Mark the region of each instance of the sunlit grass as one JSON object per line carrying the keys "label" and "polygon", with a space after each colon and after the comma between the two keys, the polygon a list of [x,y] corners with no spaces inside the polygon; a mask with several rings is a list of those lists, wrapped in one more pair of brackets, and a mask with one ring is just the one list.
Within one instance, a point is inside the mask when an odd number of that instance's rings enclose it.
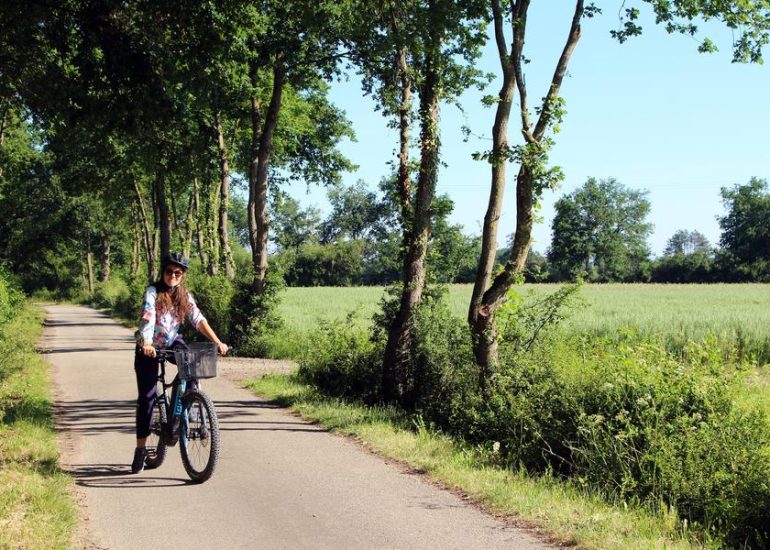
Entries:
{"label": "sunlit grass", "polygon": [[69,549],[77,521],[77,515],[70,494],[72,478],[61,472],[58,466],[58,453],[51,411],[50,385],[48,377],[48,365],[33,350],[41,329],[41,313],[28,306],[19,317],[3,328],[0,338],[0,548],[48,549],[53,548]]}
{"label": "sunlit grass", "polygon": [[[762,364],[770,362],[770,284],[663,285],[659,284],[607,284],[603,285],[583,285],[581,292],[586,307],[577,308],[565,325],[566,330],[613,339],[629,332],[658,339],[674,351],[684,348],[688,340],[701,341],[708,336],[716,337],[724,347],[736,349],[744,358],[754,357]],[[283,293],[280,309],[286,326],[281,335],[277,356],[288,357],[304,345],[305,335],[323,321],[342,319],[350,315],[355,324],[366,327],[371,323],[372,315],[378,311],[383,294],[383,287],[314,287],[310,288],[289,288]],[[449,289],[448,300],[451,308],[458,316],[466,317],[472,285],[451,285]],[[541,284],[520,286],[517,291],[524,293],[545,293],[554,291],[558,286]]]}

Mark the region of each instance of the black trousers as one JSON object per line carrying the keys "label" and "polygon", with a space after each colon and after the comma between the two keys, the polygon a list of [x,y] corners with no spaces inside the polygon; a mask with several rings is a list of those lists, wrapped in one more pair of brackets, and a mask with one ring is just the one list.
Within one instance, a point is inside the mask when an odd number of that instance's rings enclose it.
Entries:
{"label": "black trousers", "polygon": [[[152,410],[155,403],[157,393],[158,359],[146,356],[142,352],[141,348],[137,347],[134,360],[134,368],[136,376],[138,398],[136,410],[136,437],[140,439],[148,437],[150,433]],[[189,349],[181,336],[176,338],[170,349]],[[173,363],[173,357],[168,359]]]}

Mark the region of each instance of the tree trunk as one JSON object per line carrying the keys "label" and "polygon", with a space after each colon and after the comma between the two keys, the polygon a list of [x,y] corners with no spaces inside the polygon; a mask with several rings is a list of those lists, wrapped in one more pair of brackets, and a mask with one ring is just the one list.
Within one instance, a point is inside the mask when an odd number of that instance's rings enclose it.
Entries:
{"label": "tree trunk", "polygon": [[100,281],[105,282],[109,280],[110,272],[110,254],[111,246],[110,237],[106,235],[102,237],[101,256],[101,272]]}
{"label": "tree trunk", "polygon": [[268,216],[267,212],[268,190],[268,173],[269,163],[272,152],[275,131],[281,106],[283,90],[285,84],[286,70],[283,64],[283,56],[279,54],[275,61],[273,69],[273,79],[271,99],[264,121],[264,126],[261,130],[253,124],[259,120],[257,103],[252,99],[252,144],[258,138],[256,154],[252,159],[250,173],[249,212],[249,232],[253,263],[255,271],[254,289],[259,294],[264,293],[268,262]]}
{"label": "tree trunk", "polygon": [[219,160],[220,176],[219,233],[220,248],[226,275],[229,279],[234,279],[235,273],[232,252],[229,242],[228,221],[228,210],[230,183],[230,177],[226,146],[224,137],[220,112],[216,110],[215,114],[214,123],[217,139],[217,147]]}
{"label": "tree trunk", "polygon": [[491,272],[496,254],[496,236],[505,182],[505,164],[507,160],[507,126],[511,107],[508,101],[512,101],[514,82],[518,90],[521,120],[521,133],[530,146],[541,146],[543,138],[553,121],[550,107],[557,98],[571,56],[580,36],[580,23],[583,13],[583,0],[577,0],[567,40],[554,72],[548,94],[544,100],[537,123],[533,126],[529,117],[526,86],[522,72],[523,51],[529,1],[523,0],[511,3],[509,17],[513,32],[511,51],[508,55],[503,29],[504,16],[499,0],[493,0],[493,15],[497,47],[504,78],[493,131],[492,178],[489,206],[485,218],[482,239],[482,251],[468,316],[475,358],[479,368],[479,383],[482,393],[486,395],[488,380],[497,365],[498,335],[495,313],[504,302],[509,290],[516,280],[516,275],[523,270],[530,247],[535,199],[535,184],[531,168],[525,159],[521,159],[516,188],[516,229],[510,257],[503,270],[490,284]]}
{"label": "tree trunk", "polygon": [[[409,248],[409,237],[410,233],[408,229],[411,225],[411,181],[409,167],[409,146],[411,118],[411,84],[408,73],[406,48],[401,48],[397,56],[396,65],[400,80],[401,102],[399,110],[399,138],[400,146],[399,150],[398,189],[401,212],[403,241],[404,251]],[[394,334],[394,340],[386,350],[382,366],[382,397],[387,402],[393,402],[397,395],[397,379],[396,356],[399,336]],[[404,274],[407,272],[405,260]],[[398,323],[404,323],[403,319]]]}
{"label": "tree trunk", "polygon": [[95,284],[93,262],[93,256],[91,248],[91,233],[89,229],[86,233],[86,258],[87,280],[89,294],[93,295],[95,291]]}
{"label": "tree trunk", "polygon": [[140,252],[140,242],[143,240],[141,236],[141,231],[138,225],[136,217],[136,212],[132,209],[132,244],[130,266],[130,277],[132,282],[135,279],[139,272]]}
{"label": "tree trunk", "polygon": [[214,186],[210,180],[206,186],[204,194],[205,200],[205,233],[207,244],[208,255],[209,263],[208,261],[207,271],[209,275],[214,276],[218,274],[219,261],[218,263],[219,253],[218,239],[216,228],[217,223],[216,206],[215,204],[219,194],[219,182]]}
{"label": "tree trunk", "polygon": [[[401,402],[408,407],[414,404],[413,398],[419,390],[420,373],[412,373],[412,380],[403,372],[408,360],[415,309],[421,300],[425,284],[426,267],[425,263],[431,228],[431,211],[435,191],[439,161],[440,137],[438,125],[438,97],[437,90],[438,76],[429,59],[420,95],[421,155],[413,218],[409,228],[409,236],[404,266],[403,286],[399,310],[390,328],[384,356],[384,371],[391,367],[396,372],[397,384],[402,388],[396,388],[396,393],[402,392]],[[386,399],[394,396],[382,395]]]}
{"label": "tree trunk", "polygon": [[198,246],[198,251],[202,265],[207,266],[209,262],[209,258],[206,246],[204,233],[205,229],[205,222],[202,216],[200,204],[200,199],[199,180],[196,175],[193,179],[193,213],[196,224],[196,238]]}
{"label": "tree trunk", "polygon": [[[160,243],[160,257],[164,259],[170,252],[171,246],[170,214],[165,192],[165,175],[162,169],[160,169],[155,179],[154,187],[158,218],[157,220],[159,229]],[[158,272],[156,275],[160,275]]]}
{"label": "tree trunk", "polygon": [[182,246],[184,255],[189,258],[191,255],[193,232],[193,211],[195,193],[190,193],[188,205],[185,218],[185,228]]}
{"label": "tree trunk", "polygon": [[143,239],[146,257],[148,272],[148,281],[152,282],[156,274],[156,258],[152,241],[153,239],[141,192],[136,179],[133,180],[134,190],[136,195],[139,213],[141,218]]}
{"label": "tree trunk", "polygon": [[175,194],[172,190],[169,194],[170,198],[171,208],[171,219],[173,223],[174,231],[177,234],[181,246],[184,242],[184,232],[180,223],[178,213],[176,202]]}
{"label": "tree trunk", "polygon": [[484,220],[482,234],[482,245],[468,315],[468,322],[472,326],[477,318],[482,296],[489,286],[497,252],[497,239],[498,225],[501,214],[505,187],[508,144],[508,126],[516,83],[510,55],[507,50],[503,28],[503,15],[499,0],[492,0],[493,9],[494,31],[504,81],[500,90],[492,133],[493,142],[491,164],[491,190],[486,214]]}

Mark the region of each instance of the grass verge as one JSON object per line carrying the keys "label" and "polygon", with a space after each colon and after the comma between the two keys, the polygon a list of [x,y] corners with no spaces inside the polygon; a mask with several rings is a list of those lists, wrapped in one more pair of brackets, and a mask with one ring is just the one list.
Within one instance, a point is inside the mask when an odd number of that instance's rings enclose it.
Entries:
{"label": "grass verge", "polygon": [[0,548],[48,549],[55,548],[70,549],[77,522],[77,513],[71,496],[72,478],[61,471],[58,465],[59,456],[52,415],[48,365],[34,350],[41,332],[42,312],[30,305],[26,305],[23,311],[13,320],[3,327],[0,333]]}
{"label": "grass verge", "polygon": [[673,511],[657,511],[622,505],[612,506],[604,500],[570,484],[547,476],[533,477],[526,474],[492,466],[482,450],[468,447],[413,421],[391,409],[365,407],[322,397],[311,388],[300,384],[290,375],[269,375],[259,379],[247,380],[244,385],[256,393],[294,410],[304,417],[338,433],[353,436],[376,452],[398,460],[440,482],[448,488],[462,492],[491,512],[511,519],[517,523],[538,529],[549,539],[582,547],[605,549],[700,548],[711,545],[698,540],[699,533],[688,531]]}

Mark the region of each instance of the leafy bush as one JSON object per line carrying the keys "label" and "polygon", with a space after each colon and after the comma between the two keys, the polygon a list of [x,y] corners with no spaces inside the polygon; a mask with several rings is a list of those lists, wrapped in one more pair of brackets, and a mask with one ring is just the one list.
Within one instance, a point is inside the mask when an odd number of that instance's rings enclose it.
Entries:
{"label": "leafy bush", "polygon": [[229,337],[238,354],[256,357],[262,357],[267,356],[271,347],[271,341],[282,326],[283,322],[278,312],[278,306],[280,298],[280,292],[285,286],[279,273],[268,271],[267,280],[264,291],[261,295],[256,294],[253,287],[253,276],[246,272],[234,283],[234,292],[230,309],[231,313]]}
{"label": "leafy bush", "polygon": [[191,273],[189,288],[198,306],[215,332],[223,339],[230,334],[230,326],[232,319],[232,303],[235,292],[234,283],[224,275],[220,274],[212,276],[201,273]]}
{"label": "leafy bush", "polygon": [[108,308],[112,310],[116,309],[117,303],[123,303],[127,300],[130,293],[129,285],[125,281],[118,277],[111,277],[108,281],[98,282],[95,286],[95,290],[93,300],[98,306]]}
{"label": "leafy bush", "polygon": [[368,403],[376,402],[380,398],[381,388],[381,360],[383,347],[369,338],[366,331],[355,327],[349,317],[345,322],[336,321],[323,324],[320,329],[310,336],[309,351],[299,362],[298,376],[302,381],[322,388],[325,393],[336,397],[360,399]]}
{"label": "leafy bush", "polygon": [[0,326],[11,319],[22,305],[24,297],[21,291],[9,275],[4,270],[0,269]]}

